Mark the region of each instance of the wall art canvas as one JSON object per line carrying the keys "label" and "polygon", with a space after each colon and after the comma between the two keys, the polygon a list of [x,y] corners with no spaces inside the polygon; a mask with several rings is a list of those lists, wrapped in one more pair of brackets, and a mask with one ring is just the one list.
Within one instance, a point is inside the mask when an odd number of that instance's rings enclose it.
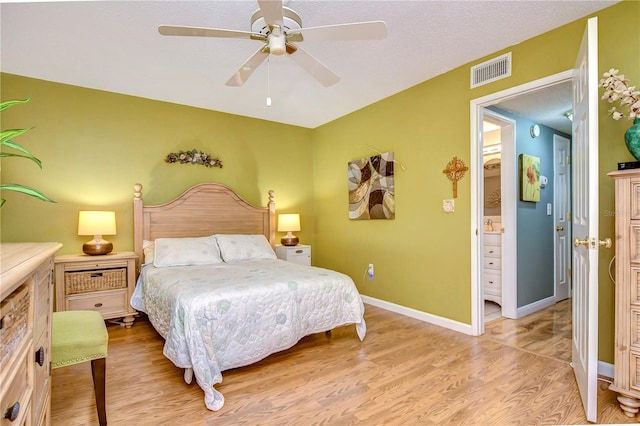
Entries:
{"label": "wall art canvas", "polygon": [[395,219],[394,156],[393,152],[387,152],[378,155],[349,162],[348,167],[349,211],[349,219],[356,220],[381,219]]}
{"label": "wall art canvas", "polygon": [[536,202],[540,202],[540,158],[535,156],[524,154],[519,155],[520,165],[520,180],[521,184],[520,199],[523,201]]}

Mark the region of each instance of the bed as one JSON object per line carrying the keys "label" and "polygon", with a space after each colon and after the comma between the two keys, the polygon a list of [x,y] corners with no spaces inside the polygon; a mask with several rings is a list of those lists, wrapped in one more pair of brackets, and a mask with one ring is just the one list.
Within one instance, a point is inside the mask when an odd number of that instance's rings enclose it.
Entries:
{"label": "bed", "polygon": [[326,269],[301,265],[277,259],[274,252],[275,236],[275,201],[271,190],[266,207],[251,205],[230,188],[220,183],[202,183],[188,189],[174,200],[158,205],[144,205],[141,184],[134,185],[134,249],[139,259],[139,276],[130,305],[147,315],[151,324],[165,340],[163,354],[178,367],[185,369],[185,380],[190,381],[192,373],[204,393],[205,406],[211,410],[219,410],[224,404],[224,397],[214,386],[222,381],[222,371],[252,364],[272,354],[293,347],[303,336],[328,331],[339,326],[354,324],[357,337],[363,340],[365,336],[364,306],[353,281],[346,275]]}

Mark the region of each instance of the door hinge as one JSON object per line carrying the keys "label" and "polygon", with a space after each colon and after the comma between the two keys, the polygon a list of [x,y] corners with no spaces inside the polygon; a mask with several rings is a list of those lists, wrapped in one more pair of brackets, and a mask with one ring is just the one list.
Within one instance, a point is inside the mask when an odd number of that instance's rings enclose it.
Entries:
{"label": "door hinge", "polygon": [[569,211],[566,215],[566,219],[567,221],[571,221],[571,214]]}
{"label": "door hinge", "polygon": [[566,164],[569,165],[571,164],[571,158],[572,157],[568,156],[566,158]]}

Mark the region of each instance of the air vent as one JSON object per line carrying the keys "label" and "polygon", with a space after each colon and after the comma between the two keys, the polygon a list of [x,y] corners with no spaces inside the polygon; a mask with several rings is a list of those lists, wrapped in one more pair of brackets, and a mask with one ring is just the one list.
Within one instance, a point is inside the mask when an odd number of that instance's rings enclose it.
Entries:
{"label": "air vent", "polygon": [[510,52],[480,64],[476,65],[471,68],[471,88],[473,88],[495,81],[511,76],[511,52]]}

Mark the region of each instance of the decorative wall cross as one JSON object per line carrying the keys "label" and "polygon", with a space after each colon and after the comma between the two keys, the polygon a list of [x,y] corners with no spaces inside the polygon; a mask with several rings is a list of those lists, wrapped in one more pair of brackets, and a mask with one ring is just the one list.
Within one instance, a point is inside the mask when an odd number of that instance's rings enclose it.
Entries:
{"label": "decorative wall cross", "polygon": [[452,182],[453,180],[453,197],[457,199],[457,181],[461,179],[464,175],[468,168],[463,161],[454,156],[452,161],[449,162],[446,167],[443,171]]}

